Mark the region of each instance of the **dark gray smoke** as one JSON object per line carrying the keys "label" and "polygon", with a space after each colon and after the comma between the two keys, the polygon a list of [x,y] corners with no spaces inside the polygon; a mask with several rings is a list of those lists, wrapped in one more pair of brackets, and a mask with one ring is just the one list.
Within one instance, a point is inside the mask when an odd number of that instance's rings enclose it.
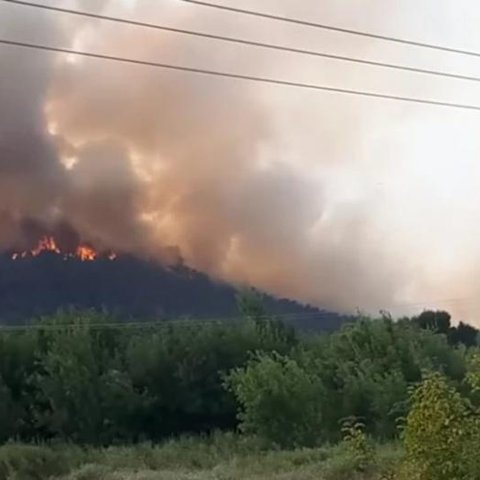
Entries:
{"label": "dark gray smoke", "polygon": [[[52,217],[56,203],[63,192],[66,178],[59,165],[54,142],[47,134],[43,112],[44,102],[52,79],[54,58],[39,55],[34,52],[20,52],[14,48],[2,47],[0,51],[1,74],[0,79],[0,224],[0,246],[5,248],[18,241],[22,241],[23,225],[26,219],[36,219],[48,222]],[[20,38],[26,29],[33,39],[55,42],[58,38],[57,25],[46,16],[40,16],[31,12],[24,12],[21,24],[12,10],[2,6],[0,26],[0,36],[8,38]]]}

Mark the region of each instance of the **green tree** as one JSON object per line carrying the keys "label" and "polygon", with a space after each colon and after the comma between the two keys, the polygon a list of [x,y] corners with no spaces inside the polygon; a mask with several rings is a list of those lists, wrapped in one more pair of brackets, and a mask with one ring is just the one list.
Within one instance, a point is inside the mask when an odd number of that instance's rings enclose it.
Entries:
{"label": "green tree", "polygon": [[281,446],[288,447],[303,445],[313,445],[321,439],[322,433],[322,401],[325,391],[320,378],[304,369],[293,359],[275,353],[268,355],[260,354],[251,359],[246,367],[233,370],[226,379],[226,385],[234,394],[240,406],[239,418],[242,430],[247,433],[252,433]]}
{"label": "green tree", "polygon": [[437,333],[448,334],[451,326],[451,317],[449,313],[444,311],[434,311],[428,310],[421,313],[418,317],[414,318],[414,321],[423,329],[428,329],[433,331]]}

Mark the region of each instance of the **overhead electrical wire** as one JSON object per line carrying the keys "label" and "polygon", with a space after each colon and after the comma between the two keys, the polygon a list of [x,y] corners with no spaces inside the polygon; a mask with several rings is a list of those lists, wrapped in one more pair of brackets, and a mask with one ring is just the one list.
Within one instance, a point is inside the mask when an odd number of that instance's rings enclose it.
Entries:
{"label": "overhead electrical wire", "polygon": [[[4,325],[0,324],[0,335],[4,333],[20,331],[40,331],[77,330],[81,329],[96,330],[110,329],[117,330],[133,329],[137,330],[146,329],[165,329],[173,327],[182,327],[186,329],[190,327],[197,327],[200,325],[223,326],[234,327],[249,319],[244,317],[224,317],[226,318],[208,319],[197,318],[184,320],[160,320],[152,321],[102,322],[89,324],[85,323],[30,324]],[[283,323],[287,326],[294,326],[300,322],[312,324],[317,321],[319,325],[324,321],[334,320],[335,314],[328,314],[320,312],[309,316],[304,316],[300,313],[298,316],[276,315],[274,314],[265,316],[265,320],[279,321]],[[355,315],[344,315],[344,319],[355,318]],[[340,321],[343,315],[337,315]]]}
{"label": "overhead electrical wire", "polygon": [[[157,328],[155,327],[167,328],[173,326],[177,326],[187,327],[200,324],[211,325],[228,325],[233,326],[246,320],[245,316],[230,316],[226,317],[202,317],[171,320],[136,321],[116,322],[78,323],[32,324],[10,325],[0,324],[0,333],[4,332],[22,330],[57,330],[66,328],[71,329],[86,328],[93,329],[114,328],[112,329],[140,328]],[[299,322],[311,322],[316,321],[331,320],[335,317],[340,318],[352,319],[363,315],[362,310],[357,310],[356,313],[343,313],[327,312],[321,310],[315,311],[270,314],[266,314],[266,319],[279,320],[284,322],[288,325],[293,325]],[[415,303],[400,303],[389,306],[395,308],[417,307],[415,309],[426,308],[434,302],[439,306],[457,306],[460,301],[468,305],[478,305],[478,301],[473,303],[468,300],[473,300],[473,298],[464,298],[448,299]],[[381,313],[390,311],[388,307],[385,306],[376,310]]]}
{"label": "overhead electrical wire", "polygon": [[[171,327],[184,327],[186,328],[199,325],[236,326],[248,319],[248,318],[236,316],[238,317],[202,318],[168,320],[112,322],[84,323],[57,323],[49,324],[47,323],[7,325],[0,324],[0,334],[14,331],[27,331],[31,330],[36,331],[89,329],[93,330],[104,329],[129,329],[158,328],[163,329]],[[292,325],[299,321],[315,321],[330,320],[336,315],[322,312],[307,312],[310,316],[304,317],[305,313],[289,314],[272,314],[265,317],[267,319],[283,321],[288,325]]]}
{"label": "overhead electrical wire", "polygon": [[90,330],[109,329],[120,330],[133,328],[133,329],[156,328],[166,328],[174,326],[186,327],[201,324],[209,325],[222,324],[226,321],[218,320],[193,320],[187,321],[181,320],[169,321],[159,320],[157,321],[140,321],[136,322],[130,321],[126,322],[90,323],[61,323],[47,324],[49,323],[6,325],[0,325],[0,334],[4,333],[20,331],[41,331],[76,330],[83,329]]}
{"label": "overhead electrical wire", "polygon": [[389,63],[334,54],[312,50],[262,42],[241,38],[214,34],[150,23],[78,10],[40,4],[33,2],[21,0],[3,0],[4,2],[19,5],[90,18],[134,26],[203,38],[213,40],[278,51],[339,61],[395,70],[467,81],[480,82],[480,77],[422,68],[405,65]]}
{"label": "overhead electrical wire", "polygon": [[476,57],[480,57],[480,52],[434,44],[392,36],[351,29],[315,22],[284,16],[224,5],[200,0],[180,0],[182,2],[210,8],[246,15],[294,24],[310,27],[346,34],[365,37],[385,41],[446,52]]}
{"label": "overhead electrical wire", "polygon": [[[40,323],[13,325],[0,324],[0,334],[19,331],[35,331],[87,329],[93,330],[104,329],[132,329],[182,327],[186,328],[199,325],[235,326],[249,318],[244,316],[225,316],[223,317],[202,317],[171,320],[169,319],[146,321],[127,321],[88,323]],[[336,317],[339,319],[344,318],[347,322],[364,315],[360,309],[355,313],[336,314],[336,312],[314,311],[271,314],[266,314],[265,319],[278,320],[292,326],[299,322],[318,322],[332,320]],[[424,308],[433,303],[452,306],[456,306],[460,301],[469,305],[473,304],[468,300],[473,300],[473,297],[464,297],[414,303],[400,303],[390,306],[397,308],[413,307]],[[382,314],[390,312],[386,306],[377,310]],[[479,305],[477,301],[474,305]]]}
{"label": "overhead electrical wire", "polygon": [[480,105],[465,104],[397,95],[393,95],[361,90],[349,89],[316,84],[285,80],[275,78],[220,71],[216,70],[143,60],[97,53],[76,50],[72,49],[6,39],[0,39],[0,44],[18,47],[61,53],[130,64],[147,66],[208,76],[247,81],[266,84],[270,84],[297,88],[373,98],[392,100],[424,105],[428,105],[474,111],[480,111]]}

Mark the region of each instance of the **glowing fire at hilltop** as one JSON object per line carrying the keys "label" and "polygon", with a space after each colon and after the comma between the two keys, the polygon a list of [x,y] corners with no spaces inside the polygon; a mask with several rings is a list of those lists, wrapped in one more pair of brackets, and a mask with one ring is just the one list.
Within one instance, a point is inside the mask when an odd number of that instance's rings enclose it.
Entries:
{"label": "glowing fire at hilltop", "polygon": [[77,257],[81,259],[83,261],[92,261],[96,259],[97,257],[97,252],[88,246],[81,245],[79,246],[78,246],[75,253]]}
{"label": "glowing fire at hilltop", "polygon": [[37,256],[44,251],[48,251],[53,252],[59,254],[61,253],[60,249],[57,246],[55,241],[53,237],[44,237],[39,240],[39,241],[37,245],[34,249],[31,250],[31,255],[33,256]]}
{"label": "glowing fire at hilltop", "polygon": [[[35,247],[28,251],[14,252],[11,257],[14,260],[30,257],[35,257],[47,252],[50,252],[62,256],[66,260],[71,258],[75,258],[84,261],[93,261],[102,256],[94,248],[85,244],[81,244],[77,246],[74,252],[65,252],[60,249],[53,237],[49,236],[45,236],[40,239]],[[112,252],[104,256],[112,261],[117,258],[117,254]]]}

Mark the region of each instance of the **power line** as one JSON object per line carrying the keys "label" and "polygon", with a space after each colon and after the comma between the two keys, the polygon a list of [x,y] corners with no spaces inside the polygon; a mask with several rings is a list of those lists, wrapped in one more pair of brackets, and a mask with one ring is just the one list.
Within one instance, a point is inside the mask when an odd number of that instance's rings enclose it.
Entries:
{"label": "power line", "polygon": [[480,77],[458,74],[454,73],[395,64],[327,53],[314,50],[304,49],[256,41],[228,36],[219,35],[149,23],[77,10],[39,4],[32,2],[21,0],[3,0],[4,2],[52,11],[129,25],[174,33],[179,34],[192,36],[253,47],[323,58],[333,60],[403,71],[422,74],[476,82],[480,82]]}
{"label": "power line", "polygon": [[[4,325],[0,324],[0,334],[12,331],[51,331],[68,329],[69,330],[85,329],[89,330],[110,329],[117,330],[153,328],[163,329],[173,327],[215,326],[234,327],[239,325],[247,320],[249,316],[227,316],[225,317],[202,317],[171,320],[165,319],[161,320],[143,321],[124,321],[89,323],[55,323],[51,324],[45,323],[13,325]],[[290,325],[294,325],[299,322],[314,321],[318,322],[336,319],[350,320],[362,316],[362,312],[347,314],[342,314],[331,312],[319,311],[309,312],[273,313],[266,312],[265,319],[278,320]],[[456,298],[423,302],[421,303],[401,303],[394,305],[397,307],[404,307],[409,306],[423,307],[427,304],[435,303],[440,304],[448,304],[463,301],[473,300],[473,297],[465,297],[463,298]],[[467,305],[472,304],[467,301]],[[389,311],[384,308],[379,311],[385,310]]]}
{"label": "power line", "polygon": [[283,16],[250,10],[197,0],[179,0],[186,3],[237,13],[274,20],[337,32],[347,34],[359,36],[403,44],[413,46],[453,53],[477,57],[480,57],[480,52],[455,48],[396,37],[340,27]]}
{"label": "power line", "polygon": [[[139,330],[151,328],[163,329],[173,327],[218,326],[234,327],[245,321],[247,317],[241,316],[229,316],[231,317],[181,319],[171,320],[137,321],[127,321],[88,323],[64,323],[42,324],[0,325],[0,333],[23,331],[44,331],[73,330],[83,329],[90,330],[100,330],[104,329],[119,330],[125,330],[130,329]],[[362,315],[361,312],[356,314],[338,314],[320,311],[316,312],[300,312],[273,314],[275,313],[266,313],[265,319],[279,320],[291,325],[299,322],[331,320],[336,316],[339,320],[344,319],[351,319]],[[424,304],[398,304],[397,306],[415,305],[420,306]],[[467,299],[450,299],[453,301]]]}
{"label": "power line", "polygon": [[130,321],[129,322],[89,323],[73,323],[43,324],[2,325],[0,325],[0,333],[14,331],[40,331],[77,330],[83,329],[88,330],[92,330],[111,329],[115,330],[153,328],[166,328],[174,326],[179,327],[187,327],[199,324],[210,325],[220,325],[223,321],[205,320],[196,320],[188,321],[176,320],[174,321],[153,321],[149,322],[145,321],[134,322]]}
{"label": "power line", "polygon": [[[235,317],[206,318],[167,320],[146,321],[110,322],[86,323],[64,323],[42,324],[0,325],[0,334],[12,331],[44,331],[73,330],[84,329],[88,330],[111,329],[118,330],[133,329],[156,328],[162,329],[172,327],[184,327],[186,328],[196,326],[220,326],[233,327],[238,326],[241,322],[245,322],[246,318],[239,316]],[[298,317],[292,316],[296,314],[266,314],[266,319],[277,320],[286,320],[286,322],[291,324],[297,321],[306,320],[300,312]],[[315,317],[308,317],[308,319],[320,321],[331,319],[333,315],[320,312],[317,312]]]}
{"label": "power line", "polygon": [[308,83],[298,82],[258,76],[233,73],[207,69],[162,63],[129,58],[76,50],[4,39],[0,39],[0,44],[6,45],[40,50],[81,56],[86,57],[132,64],[161,68],[173,71],[178,71],[217,77],[284,86],[320,91],[373,98],[393,100],[417,104],[438,106],[459,109],[475,111],[480,111],[480,105],[476,105],[455,103],[411,97],[392,95],[366,91],[340,88]]}
{"label": "power line", "polygon": [[[102,327],[119,326],[117,327],[136,326],[175,326],[182,325],[187,326],[193,324],[232,324],[245,321],[249,317],[244,315],[234,315],[236,316],[206,317],[185,318],[181,316],[175,319],[162,319],[147,321],[117,321],[90,323],[67,323],[57,322],[55,323],[11,325],[0,324],[0,328],[19,327],[47,328],[58,327],[94,327],[98,326]],[[333,317],[350,317],[351,315],[337,313],[319,310],[315,311],[301,311],[286,313],[265,312],[265,314],[260,316],[266,319],[277,320],[286,320],[291,321],[309,319],[307,318],[324,319],[330,319]]]}

